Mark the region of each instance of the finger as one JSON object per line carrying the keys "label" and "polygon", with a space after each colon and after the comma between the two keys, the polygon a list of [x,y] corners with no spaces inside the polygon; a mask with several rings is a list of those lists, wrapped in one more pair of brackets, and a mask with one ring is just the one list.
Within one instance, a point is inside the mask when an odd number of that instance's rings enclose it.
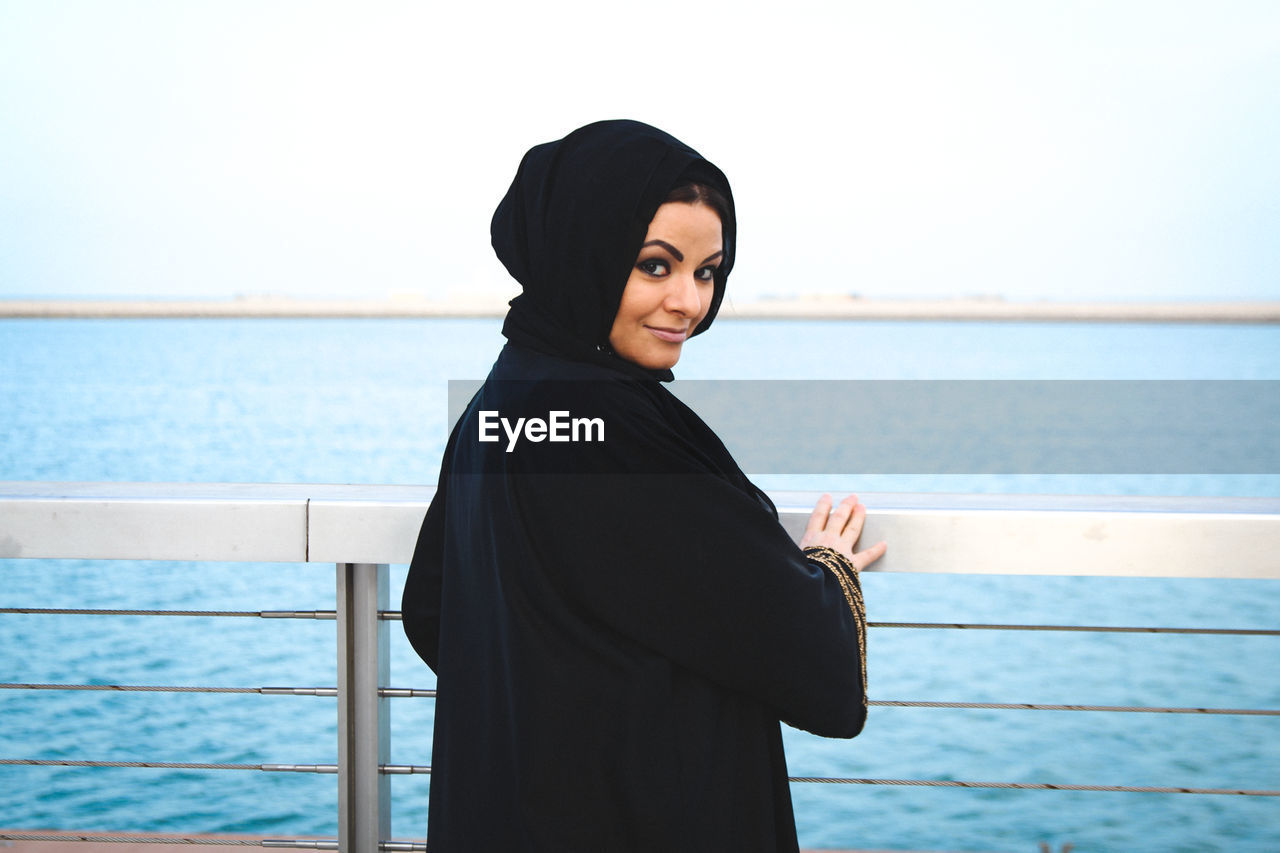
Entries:
{"label": "finger", "polygon": [[872,547],[860,552],[854,554],[853,561],[856,568],[860,571],[880,559],[887,552],[887,542],[881,541]]}
{"label": "finger", "polygon": [[804,534],[801,541],[802,547],[807,547],[825,528],[830,511],[832,498],[829,494],[823,494],[819,499],[808,520]]}
{"label": "finger", "polygon": [[856,495],[849,495],[840,502],[832,512],[828,527],[832,532],[838,535],[843,533],[858,504],[858,499]]}
{"label": "finger", "polygon": [[865,505],[858,503],[854,508],[846,526],[842,531],[842,536],[848,540],[851,550],[858,540],[864,527],[866,515],[866,509]]}

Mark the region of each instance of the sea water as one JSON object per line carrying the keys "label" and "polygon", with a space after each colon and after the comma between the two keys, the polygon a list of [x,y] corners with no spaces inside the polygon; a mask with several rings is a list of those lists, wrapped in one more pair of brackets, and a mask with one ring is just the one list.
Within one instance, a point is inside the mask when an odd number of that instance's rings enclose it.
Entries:
{"label": "sea water", "polygon": [[[499,320],[0,320],[0,480],[434,483],[447,430],[446,382],[483,377],[502,342]],[[685,346],[679,377],[710,379],[1280,379],[1280,329],[1273,326],[765,321],[727,319]],[[1280,740],[1275,717],[873,708],[865,733],[849,742],[785,731],[791,775],[1275,789],[1280,787]],[[869,674],[873,699],[1258,708],[1280,708],[1276,638],[877,629],[869,638]],[[792,786],[802,847],[1030,851],[1041,841],[1078,850],[1270,851],[1280,848],[1280,808],[1274,798],[796,784]],[[335,701],[319,697],[0,690],[0,758],[318,764],[336,760]],[[330,686],[336,683],[334,623],[240,618],[0,615],[0,683]],[[238,832],[286,837],[336,834],[336,788],[333,776],[217,770],[99,769],[0,766],[0,826],[98,831]],[[863,581],[871,620],[1276,628],[1280,586],[1273,581],[867,574]],[[329,565],[7,560],[0,562],[0,607],[322,611],[333,607],[334,569]],[[761,477],[765,487],[884,491],[1044,492],[1277,496],[1278,478],[1261,473],[1228,476],[984,476]],[[392,704],[392,761],[430,764],[431,699],[402,699]],[[394,836],[424,836],[429,776],[392,777]],[[431,688],[435,679],[394,629],[392,685]],[[406,567],[394,566],[392,597],[397,600]]]}

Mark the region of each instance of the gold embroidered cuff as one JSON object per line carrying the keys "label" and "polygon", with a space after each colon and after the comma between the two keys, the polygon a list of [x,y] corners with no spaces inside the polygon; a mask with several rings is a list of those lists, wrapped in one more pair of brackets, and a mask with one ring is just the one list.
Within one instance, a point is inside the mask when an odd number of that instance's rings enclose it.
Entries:
{"label": "gold embroidered cuff", "polygon": [[853,562],[841,552],[829,546],[810,546],[804,549],[805,555],[822,563],[826,566],[839,569],[850,573],[856,577],[859,571]]}
{"label": "gold embroidered cuff", "polygon": [[838,582],[855,620],[859,650],[863,691],[863,705],[867,704],[866,629],[866,613],[857,568],[845,555],[827,546],[812,546],[804,549],[805,556],[823,566]]}

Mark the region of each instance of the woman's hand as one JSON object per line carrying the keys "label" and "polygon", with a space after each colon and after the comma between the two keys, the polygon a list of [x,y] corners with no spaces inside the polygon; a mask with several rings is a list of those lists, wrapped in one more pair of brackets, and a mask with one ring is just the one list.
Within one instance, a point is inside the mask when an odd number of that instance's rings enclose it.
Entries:
{"label": "woman's hand", "polygon": [[800,544],[801,548],[820,546],[831,547],[850,559],[859,571],[879,559],[887,551],[887,543],[883,541],[861,552],[854,551],[864,524],[866,513],[865,506],[860,503],[856,495],[847,496],[832,512],[832,497],[825,493],[818,501],[810,517]]}

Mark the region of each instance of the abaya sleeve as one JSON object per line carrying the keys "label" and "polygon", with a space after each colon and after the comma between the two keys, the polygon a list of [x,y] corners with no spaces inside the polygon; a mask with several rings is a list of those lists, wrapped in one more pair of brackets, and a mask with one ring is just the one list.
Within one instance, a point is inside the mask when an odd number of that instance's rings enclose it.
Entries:
{"label": "abaya sleeve", "polygon": [[[697,417],[657,384],[591,383],[591,404],[605,423],[604,442],[563,444],[524,442],[504,459],[515,535],[529,538],[551,585],[610,636],[599,648],[613,654],[630,644],[659,655],[729,690],[754,697],[794,726],[828,737],[852,737],[862,729],[866,714],[864,638],[865,620],[855,572],[830,550],[807,557],[783,530],[772,510],[716,465],[718,456],[729,457],[710,430],[691,432],[671,417],[672,404],[682,410],[681,419]],[[529,411],[584,408],[583,399],[530,401]],[[719,447],[708,449],[708,435]]]}
{"label": "abaya sleeve", "polygon": [[444,571],[444,549],[449,462],[461,428],[460,424],[455,426],[447,442],[436,492],[421,526],[412,561],[403,592],[401,608],[403,629],[416,653],[436,672],[439,667],[439,637],[441,598],[441,587]]}

